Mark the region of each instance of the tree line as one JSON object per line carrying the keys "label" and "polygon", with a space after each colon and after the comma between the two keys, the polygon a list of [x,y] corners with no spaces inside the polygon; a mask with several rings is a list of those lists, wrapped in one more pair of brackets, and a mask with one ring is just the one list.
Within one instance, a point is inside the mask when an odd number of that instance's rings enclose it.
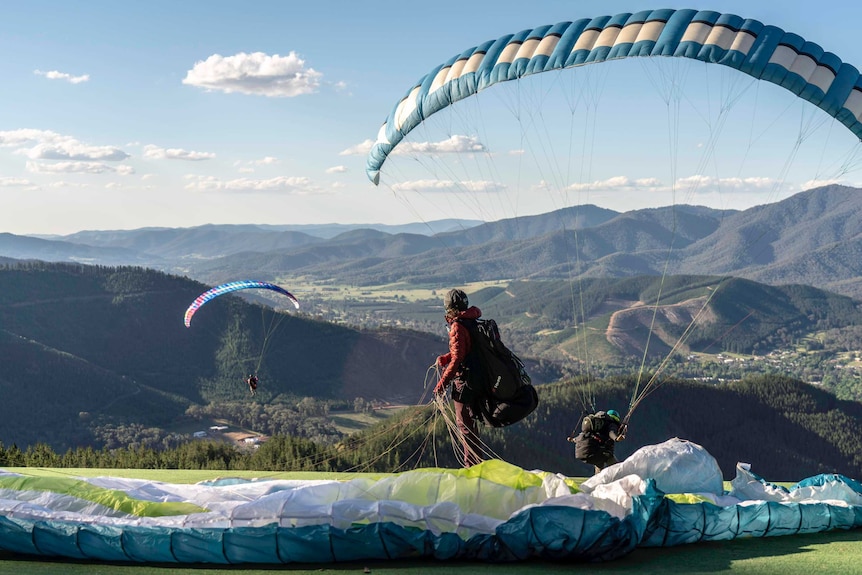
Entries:
{"label": "tree line", "polygon": [[[862,439],[856,431],[862,424],[862,404],[839,400],[831,394],[794,379],[777,375],[760,375],[729,384],[712,385],[684,380],[665,380],[631,415],[627,440],[616,446],[619,459],[629,456],[640,447],[679,437],[703,445],[716,459],[727,480],[734,476],[737,462],[750,463],[754,472],[774,481],[796,481],[820,473],[839,473],[859,479],[862,475]],[[290,435],[276,435],[253,450],[218,441],[193,441],[165,448],[134,446],[114,449],[72,448],[59,455],[44,443],[24,448],[0,445],[0,466],[243,470],[274,471],[351,471],[390,472],[422,467],[458,467],[458,461],[443,418],[433,405],[412,407],[374,426],[329,444]],[[635,377],[621,376],[600,380],[583,377],[539,387],[540,405],[532,415],[516,425],[500,429],[483,428],[480,433],[489,453],[527,469],[542,469],[572,476],[590,475],[591,468],[573,459],[572,446],[566,440],[590,408],[625,410],[630,401]]]}

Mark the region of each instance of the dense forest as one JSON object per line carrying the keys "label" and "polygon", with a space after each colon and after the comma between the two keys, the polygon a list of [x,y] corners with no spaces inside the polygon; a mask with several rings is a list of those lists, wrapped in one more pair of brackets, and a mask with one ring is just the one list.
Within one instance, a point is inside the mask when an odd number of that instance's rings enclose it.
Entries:
{"label": "dense forest", "polygon": [[[216,298],[197,314],[190,329],[183,325],[183,311],[208,287],[192,280],[142,268],[122,268],[33,262],[0,268],[0,409],[0,440],[25,446],[39,441],[60,450],[79,445],[117,446],[133,436],[144,444],[176,445],[170,430],[188,420],[186,412],[192,406],[249,401],[244,379],[253,370],[261,379],[257,402],[283,406],[285,416],[307,397],[334,402],[357,399],[411,402],[421,395],[424,372],[443,344],[441,336],[385,328],[365,330],[335,324],[297,312],[284,313],[273,310],[273,300],[250,301],[231,295]],[[272,433],[283,433],[291,426],[277,425],[273,417]],[[379,373],[399,374],[398,378],[380,379]],[[308,437],[330,434],[309,430]]]}
{"label": "dense forest", "polygon": [[[617,455],[624,458],[640,447],[678,437],[703,445],[717,460],[726,478],[733,478],[736,462],[749,462],[756,473],[775,481],[793,481],[819,473],[839,473],[862,478],[862,437],[856,432],[862,424],[862,404],[838,400],[828,393],[794,379],[760,375],[734,384],[714,385],[685,381],[666,381],[632,413],[628,438],[618,445]],[[20,466],[193,469],[282,471],[289,470],[356,471],[391,472],[423,466],[458,466],[443,418],[431,405],[413,407],[375,426],[328,444],[288,435],[276,435],[255,449],[243,449],[230,444],[203,440],[160,449],[142,446],[95,450],[91,447],[78,447],[59,454],[43,443],[23,449],[7,444],[0,448],[0,466]],[[584,398],[594,397],[599,407],[623,410],[630,400],[633,378],[615,378],[605,381],[576,381],[540,386],[540,407],[526,420],[509,428],[481,430],[490,453],[528,469],[542,469],[574,476],[590,475],[590,468],[574,460],[571,445],[566,440],[584,412]]]}

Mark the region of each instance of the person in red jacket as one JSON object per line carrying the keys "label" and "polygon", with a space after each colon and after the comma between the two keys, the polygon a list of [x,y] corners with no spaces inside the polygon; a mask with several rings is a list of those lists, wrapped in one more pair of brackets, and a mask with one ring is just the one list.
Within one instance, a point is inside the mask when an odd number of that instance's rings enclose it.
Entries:
{"label": "person in red jacket", "polygon": [[481,450],[476,417],[471,409],[471,404],[473,399],[471,390],[467,387],[464,363],[471,349],[471,338],[469,330],[460,320],[473,321],[481,317],[481,311],[476,306],[469,306],[467,295],[461,289],[451,289],[444,297],[447,327],[449,334],[449,352],[438,357],[436,363],[444,369],[433,393],[440,395],[445,394],[448,387],[452,385],[452,398],[454,405],[457,426],[460,433],[463,450],[463,465],[469,467],[481,462]]}

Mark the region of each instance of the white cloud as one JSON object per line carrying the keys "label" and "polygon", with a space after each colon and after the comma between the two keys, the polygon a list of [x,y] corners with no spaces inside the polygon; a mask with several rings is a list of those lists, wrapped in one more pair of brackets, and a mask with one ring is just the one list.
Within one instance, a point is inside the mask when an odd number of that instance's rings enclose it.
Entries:
{"label": "white cloud", "polygon": [[800,190],[808,190],[820,187],[837,184],[848,185],[847,183],[842,180],[838,179],[814,179],[803,182],[800,186]]}
{"label": "white cloud", "polygon": [[718,178],[710,176],[696,175],[677,179],[677,189],[690,190],[696,193],[746,191],[765,190],[770,191],[779,186],[780,182],[774,178],[765,177],[727,178]]}
{"label": "white cloud", "polygon": [[32,173],[56,174],[61,173],[86,173],[91,174],[114,173],[122,175],[129,175],[134,173],[134,169],[130,166],[122,165],[116,167],[100,162],[70,161],[63,161],[51,163],[28,161],[25,168]]}
{"label": "white cloud", "polygon": [[370,151],[375,143],[375,140],[367,139],[362,142],[346,149],[340,152],[339,155],[345,156],[348,155],[367,155]]}
{"label": "white cloud", "polygon": [[[731,193],[765,191],[773,191],[779,183],[776,179],[766,177],[722,178],[700,175],[693,175],[676,179],[675,187],[679,191],[694,196],[715,193]],[[584,191],[622,193],[629,192],[668,192],[672,189],[656,178],[649,178],[633,179],[626,176],[616,176],[603,180],[599,180],[587,183],[570,184],[566,189],[570,191]],[[542,182],[537,188],[549,188],[547,182]]]}
{"label": "white cloud", "polygon": [[215,54],[203,61],[198,61],[182,81],[185,84],[228,93],[238,92],[244,94],[272,97],[290,97],[317,92],[322,74],[311,68],[305,68],[305,62],[292,50],[287,56],[270,55],[260,52],[250,53],[241,53],[226,57]]}
{"label": "white cloud", "polygon": [[84,188],[88,187],[88,184],[79,182],[56,181],[49,184],[49,187],[57,189],[66,188]]}
{"label": "white cloud", "polygon": [[92,146],[84,144],[74,139],[71,138],[54,143],[40,143],[28,149],[19,150],[31,160],[63,160],[86,161],[121,161],[131,157],[127,153],[115,147],[109,146]]}
{"label": "white cloud", "polygon": [[149,159],[166,159],[192,161],[200,161],[212,159],[216,156],[214,153],[190,151],[176,148],[168,149],[163,148],[153,145],[148,145],[144,147],[144,158]]}
{"label": "white cloud", "polygon": [[280,164],[281,162],[275,157],[271,156],[267,156],[261,159],[245,161],[238,160],[233,163],[240,173],[255,173],[255,167]]}
{"label": "white cloud", "polygon": [[393,153],[400,154],[413,154],[417,153],[426,154],[465,153],[479,153],[487,151],[485,146],[474,136],[454,135],[446,140],[435,142],[403,142],[394,148]]}
{"label": "white cloud", "polygon": [[498,182],[480,180],[472,181],[461,181],[457,182],[449,180],[416,180],[398,183],[391,186],[392,190],[396,192],[454,192],[461,191],[484,192],[491,192],[503,190],[506,186]]}
{"label": "white cloud", "polygon": [[282,176],[266,179],[259,179],[241,178],[230,180],[224,180],[211,176],[198,176],[192,175],[185,178],[190,181],[184,188],[199,191],[228,191],[251,192],[269,192],[278,191],[292,193],[310,193],[319,191],[318,187],[314,185],[308,177],[292,177]]}
{"label": "white cloud", "polygon": [[641,188],[656,188],[661,186],[661,181],[657,178],[641,178],[634,180],[635,186]]}
{"label": "white cloud", "polygon": [[616,176],[603,180],[599,180],[587,183],[577,183],[569,185],[567,189],[571,191],[622,191],[645,190],[655,190],[661,188],[661,182],[656,178],[651,178],[631,179],[626,176]]}
{"label": "white cloud", "polygon": [[32,182],[24,178],[12,177],[0,177],[0,187],[17,188],[36,188],[37,186]]}
{"label": "white cloud", "polygon": [[20,147],[31,142],[42,143],[58,143],[72,138],[64,136],[52,131],[33,129],[16,129],[18,130],[0,131],[0,146],[7,147]]}
{"label": "white cloud", "polygon": [[91,161],[122,161],[130,157],[126,152],[114,146],[95,146],[83,143],[75,138],[47,130],[27,129],[19,129],[8,131],[0,131],[0,146],[7,147],[17,147],[16,153],[26,156],[29,160],[54,160]]}
{"label": "white cloud", "polygon": [[86,74],[78,76],[74,76],[70,74],[57,71],[48,71],[34,70],[34,74],[44,77],[51,80],[63,80],[73,84],[77,84],[89,81],[90,76]]}
{"label": "white cloud", "polygon": [[339,166],[334,166],[326,169],[325,172],[328,174],[343,173],[348,171],[347,167],[342,165],[337,165]]}
{"label": "white cloud", "polygon": [[[426,155],[453,153],[483,153],[488,151],[485,145],[480,142],[476,136],[454,135],[445,140],[434,142],[410,142],[402,141],[393,149],[392,154],[428,154]],[[361,143],[348,148],[339,153],[339,155],[368,155],[376,141],[368,139]]]}

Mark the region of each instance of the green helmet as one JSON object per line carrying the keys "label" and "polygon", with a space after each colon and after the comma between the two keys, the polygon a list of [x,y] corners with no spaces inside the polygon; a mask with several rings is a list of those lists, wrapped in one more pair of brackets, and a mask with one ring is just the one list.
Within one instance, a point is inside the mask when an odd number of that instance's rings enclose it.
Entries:
{"label": "green helmet", "polygon": [[618,423],[619,423],[621,419],[619,414],[616,410],[612,409],[608,409],[606,413],[612,419]]}

